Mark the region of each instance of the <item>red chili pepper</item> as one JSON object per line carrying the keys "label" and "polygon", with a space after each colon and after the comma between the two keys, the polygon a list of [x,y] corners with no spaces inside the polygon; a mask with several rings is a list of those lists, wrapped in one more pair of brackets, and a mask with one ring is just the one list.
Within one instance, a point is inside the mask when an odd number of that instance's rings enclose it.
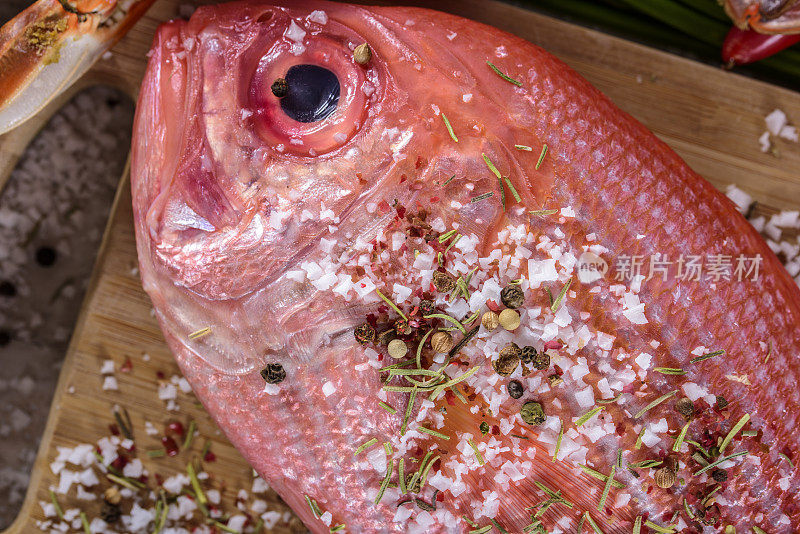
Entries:
{"label": "red chili pepper", "polygon": [[762,34],[752,30],[743,30],[734,26],[728,34],[723,44],[722,53],[723,60],[730,66],[752,63],[764,59],[800,42],[800,34]]}

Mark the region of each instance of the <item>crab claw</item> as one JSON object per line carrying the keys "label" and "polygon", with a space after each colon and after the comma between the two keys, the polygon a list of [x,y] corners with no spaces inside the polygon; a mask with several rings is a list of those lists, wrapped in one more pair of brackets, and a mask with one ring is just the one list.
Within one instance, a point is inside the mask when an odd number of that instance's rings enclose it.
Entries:
{"label": "crab claw", "polygon": [[155,0],[39,0],[0,28],[0,133],[6,132],[34,115],[87,71],[95,61],[124,35],[152,4]]}
{"label": "crab claw", "polygon": [[760,33],[773,34],[791,34],[800,33],[800,0],[725,0],[724,6],[727,13],[738,27],[743,30],[752,29]]}

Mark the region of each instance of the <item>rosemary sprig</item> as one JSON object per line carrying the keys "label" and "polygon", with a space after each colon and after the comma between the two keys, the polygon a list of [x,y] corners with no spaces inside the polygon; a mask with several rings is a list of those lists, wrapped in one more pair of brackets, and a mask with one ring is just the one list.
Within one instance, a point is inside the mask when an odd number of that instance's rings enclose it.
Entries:
{"label": "rosemary sprig", "polygon": [[374,502],[376,506],[379,503],[383,496],[385,491],[389,484],[395,465],[394,459],[387,459],[387,467],[386,474],[381,484],[377,495]]}
{"label": "rosemary sprig", "polygon": [[728,460],[738,457],[743,456],[748,454],[748,451],[740,451],[740,452],[729,455],[721,458],[711,463],[694,473],[694,476],[697,476],[707,471]]}
{"label": "rosemary sprig", "polygon": [[645,461],[636,462],[629,464],[631,468],[638,469],[644,469],[657,467],[663,464],[663,461],[659,460],[643,460]]}
{"label": "rosemary sprig", "polygon": [[500,193],[501,197],[501,201],[504,211],[506,210],[505,192],[502,178],[501,174],[486,154],[482,154],[482,155],[486,165],[490,170],[496,177],[499,183]]}
{"label": "rosemary sprig", "polygon": [[725,355],[726,351],[724,350],[718,350],[690,359],[691,363],[697,363],[714,357],[719,356]]}
{"label": "rosemary sprig", "polygon": [[691,422],[687,422],[682,428],[673,446],[673,452],[680,452],[680,449],[683,443],[689,427]]}
{"label": "rosemary sprig", "polygon": [[616,473],[616,466],[612,466],[609,474],[606,481],[600,500],[598,504],[598,511],[603,512],[604,507],[610,491],[612,485],[614,481],[614,477]]}
{"label": "rosemary sprig", "polygon": [[622,395],[622,393],[621,393],[616,396],[610,399],[601,399],[597,401],[597,404],[609,404],[614,403],[620,399]]}
{"label": "rosemary sprig", "polygon": [[338,524],[338,525],[331,527],[329,531],[332,534],[340,531],[345,529],[347,525],[343,524]]}
{"label": "rosemary sprig", "polygon": [[407,316],[401,311],[399,307],[398,307],[378,289],[374,289],[381,299],[382,299],[401,316],[404,320],[408,320]]}
{"label": "rosemary sprig", "polygon": [[596,534],[603,534],[602,530],[599,527],[595,522],[589,512],[584,512],[584,516],[589,523],[591,527],[592,527]]}
{"label": "rosemary sprig", "polygon": [[[580,467],[586,474],[604,482],[607,482],[609,477],[585,465],[581,464]],[[615,480],[612,480],[611,483],[612,486],[619,489],[625,488],[624,484]]]}
{"label": "rosemary sprig", "polygon": [[189,476],[192,487],[197,496],[198,501],[205,506],[208,503],[207,498],[202,489],[198,478],[195,471],[194,466],[191,462],[188,462],[186,470]]}
{"label": "rosemary sprig", "polygon": [[547,144],[543,144],[543,145],[539,158],[535,167],[536,170],[539,170],[548,151],[548,146]]}
{"label": "rosemary sprig", "polygon": [[191,446],[193,441],[197,426],[195,420],[191,420],[189,425],[185,439],[182,446],[182,449],[185,450],[189,449]]}
{"label": "rosemary sprig", "polygon": [[400,431],[402,436],[405,434],[407,427],[408,419],[413,409],[414,404],[418,390],[417,387],[414,387],[411,392],[404,416]]}
{"label": "rosemary sprig", "polygon": [[555,214],[559,212],[559,210],[557,209],[544,209],[540,210],[533,210],[529,212],[531,215],[538,216],[546,216]]}
{"label": "rosemary sprig", "polygon": [[794,470],[794,465],[792,461],[789,457],[789,456],[781,452],[778,453],[779,456],[787,461],[791,469]]}
{"label": "rosemary sprig", "polygon": [[686,512],[690,519],[695,519],[695,515],[690,509],[686,498],[684,497],[683,499],[683,503],[684,509]]}
{"label": "rosemary sprig", "polygon": [[519,81],[508,76],[501,71],[492,62],[487,60],[486,62],[489,67],[498,75],[504,80],[517,86],[522,86],[522,82]]}
{"label": "rosemary sprig", "polygon": [[371,438],[371,439],[365,442],[358,447],[354,453],[354,456],[356,456],[365,450],[378,442],[377,438]]}
{"label": "rosemary sprig", "polygon": [[51,488],[49,491],[52,503],[54,506],[55,511],[58,518],[63,521],[64,519],[63,511],[57,499],[55,492]]}
{"label": "rosemary sprig", "polygon": [[642,439],[646,429],[647,428],[643,426],[637,437],[637,439],[635,443],[635,449],[638,450],[641,448],[642,443]]}
{"label": "rosemary sprig", "polygon": [[515,144],[514,147],[519,150],[530,151],[534,150],[532,148],[532,147],[525,145],[521,145]]}
{"label": "rosemary sprig", "polygon": [[448,315],[440,313],[435,313],[423,316],[426,319],[438,318],[439,319],[445,320],[451,323],[463,333],[465,334],[466,330],[464,326],[456,319]]}
{"label": "rosemary sprig", "polygon": [[633,528],[633,534],[641,534],[642,517],[643,516],[637,516]]}
{"label": "rosemary sprig", "polygon": [[148,450],[146,455],[150,458],[157,458],[162,457],[166,455],[166,453],[164,449],[157,449],[153,450]]}
{"label": "rosemary sprig", "polygon": [[551,310],[554,314],[560,308],[563,301],[572,283],[572,279],[569,279],[553,302],[551,306]]}
{"label": "rosemary sprig", "polygon": [[576,427],[580,427],[593,417],[599,413],[603,408],[603,406],[599,406],[594,408],[580,417],[575,423]]}
{"label": "rosemary sprig", "polygon": [[188,337],[191,340],[195,340],[207,335],[211,332],[211,327],[205,327],[200,329],[199,329],[189,334]]}
{"label": "rosemary sprig", "polygon": [[305,494],[305,499],[311,510],[313,515],[318,519],[322,514],[316,501]]}
{"label": "rosemary sprig", "polygon": [[560,430],[556,440],[555,449],[552,458],[553,462],[557,461],[557,457],[559,452],[564,433],[564,425],[563,420],[560,420],[561,425],[560,426]]}
{"label": "rosemary sprig", "polygon": [[734,426],[726,436],[721,444],[719,449],[719,453],[722,454],[727,447],[731,442],[736,435],[744,426],[748,422],[750,418],[750,414],[746,414],[740,418],[740,419]]}
{"label": "rosemary sprig", "polygon": [[512,183],[508,177],[505,177],[504,179],[516,202],[521,202],[521,198]]}
{"label": "rosemary sprig", "polygon": [[453,140],[454,142],[458,143],[458,139],[455,134],[449,121],[444,113],[442,111],[441,115],[442,117],[447,130],[450,136]]}
{"label": "rosemary sprig", "polygon": [[489,192],[472,198],[470,202],[475,203],[486,199],[492,197],[494,193],[493,192]]}
{"label": "rosemary sprig", "polygon": [[81,511],[80,514],[81,523],[85,534],[92,534],[88,520],[86,515],[85,512]]}
{"label": "rosemary sprig", "polygon": [[650,520],[646,520],[643,524],[658,533],[667,534],[671,534],[675,533],[674,528],[670,527],[663,527],[654,523]]}
{"label": "rosemary sprig", "polygon": [[669,393],[665,394],[653,401],[635,415],[634,418],[637,419],[643,416],[647,412],[670,398],[677,394],[677,389]]}
{"label": "rosemary sprig", "polygon": [[501,534],[509,534],[509,532],[498,523],[495,519],[491,519],[491,522],[494,527],[498,529]]}
{"label": "rosemary sprig", "polygon": [[450,440],[450,437],[437,431],[430,429],[427,428],[423,426],[419,426],[418,425],[417,430],[428,434],[435,437],[446,440]]}
{"label": "rosemary sprig", "polygon": [[469,440],[468,438],[468,443],[471,447],[472,448],[480,466],[484,466],[484,458],[471,438]]}
{"label": "rosemary sprig", "polygon": [[405,495],[407,492],[405,473],[405,459],[401,458],[398,463],[398,484],[401,494]]}
{"label": "rosemary sprig", "polygon": [[679,368],[657,367],[656,366],[653,370],[660,373],[667,375],[684,375],[688,372]]}
{"label": "rosemary sprig", "polygon": [[396,414],[397,410],[393,407],[382,401],[379,401],[379,406],[391,414]]}

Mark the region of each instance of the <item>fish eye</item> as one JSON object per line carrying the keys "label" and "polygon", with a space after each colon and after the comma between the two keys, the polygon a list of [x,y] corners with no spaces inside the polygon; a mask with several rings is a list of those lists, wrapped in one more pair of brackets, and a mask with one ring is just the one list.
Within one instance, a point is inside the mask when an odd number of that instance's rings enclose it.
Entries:
{"label": "fish eye", "polygon": [[337,76],[328,69],[317,65],[304,64],[291,66],[284,79],[277,80],[272,86],[272,93],[280,99],[281,109],[291,118],[302,123],[310,123],[323,120],[332,114],[336,109],[340,94],[340,85]]}

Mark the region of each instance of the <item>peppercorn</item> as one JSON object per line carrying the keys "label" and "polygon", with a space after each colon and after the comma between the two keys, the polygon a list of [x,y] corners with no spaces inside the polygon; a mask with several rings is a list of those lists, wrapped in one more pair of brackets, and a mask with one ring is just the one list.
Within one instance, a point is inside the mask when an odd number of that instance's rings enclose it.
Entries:
{"label": "peppercorn", "polygon": [[550,387],[554,387],[562,383],[563,381],[562,377],[557,374],[553,374],[547,377],[550,385]]}
{"label": "peppercorn", "polygon": [[10,298],[16,296],[17,292],[16,287],[12,282],[5,280],[0,283],[0,296]]}
{"label": "peppercorn", "polygon": [[105,502],[102,506],[100,513],[100,518],[104,521],[109,524],[114,523],[120,519],[121,513],[120,507],[118,505]]}
{"label": "peppercorn", "polygon": [[438,353],[447,353],[452,349],[453,345],[453,340],[451,335],[446,332],[440,331],[433,334],[431,338],[431,345],[434,351]]}
{"label": "peppercorn", "polygon": [[671,488],[675,483],[677,478],[675,473],[670,467],[667,466],[659,468],[654,475],[654,480],[656,484],[661,488],[666,489]]}
{"label": "peppercorn", "polygon": [[424,316],[429,315],[436,313],[435,304],[432,300],[421,300],[419,307],[420,314]]}
{"label": "peppercorn", "polygon": [[519,327],[521,323],[519,313],[514,310],[510,309],[505,309],[501,311],[498,317],[500,326],[507,330],[512,331]]}
{"label": "peppercorn", "polygon": [[721,410],[721,409],[725,409],[728,405],[729,404],[727,400],[724,397],[720,396],[716,396],[716,407]]}
{"label": "peppercorn", "polygon": [[502,376],[508,376],[513,373],[519,364],[521,350],[516,344],[512,343],[505,347],[500,351],[499,356],[492,364],[495,372]]}
{"label": "peppercorn", "polygon": [[499,325],[499,318],[498,314],[492,311],[488,311],[483,314],[482,319],[482,325],[488,330],[492,330],[496,329]]}
{"label": "peppercorn", "polygon": [[521,382],[517,380],[511,380],[507,385],[507,390],[510,396],[514,399],[519,399],[523,395],[524,391],[523,386]]}
{"label": "peppercorn", "polygon": [[268,384],[277,384],[283,381],[286,377],[286,371],[280,363],[270,363],[261,371],[261,375]]}
{"label": "peppercorn", "polygon": [[394,324],[394,331],[399,335],[407,335],[411,333],[411,328],[407,320],[400,318]]}
{"label": "peppercorn", "polygon": [[372,54],[370,46],[366,43],[362,43],[355,48],[353,53],[354,61],[360,65],[364,65],[368,63],[371,59]]}
{"label": "peppercorn", "polygon": [[389,356],[395,359],[399,359],[405,356],[408,351],[407,345],[402,340],[398,339],[394,339],[389,343],[387,348]]}
{"label": "peppercorn", "polygon": [[522,306],[524,302],[524,293],[518,285],[507,285],[501,292],[500,297],[503,304],[507,307],[512,309],[516,309]]}
{"label": "peppercorn", "polygon": [[44,267],[50,267],[56,262],[57,256],[56,250],[51,247],[47,246],[42,246],[36,250],[35,255],[36,260],[38,264]]}
{"label": "peppercorn", "polygon": [[285,78],[277,78],[271,86],[271,90],[274,96],[278,98],[283,98],[288,94],[289,88],[288,84]]}
{"label": "peppercorn", "polygon": [[364,323],[355,328],[354,333],[355,338],[360,344],[365,345],[374,341],[376,336],[375,330],[372,326],[367,323]]}
{"label": "peppercorn", "polygon": [[711,473],[712,479],[719,483],[725,482],[728,478],[728,475],[726,469],[714,469]]}
{"label": "peppercorn", "polygon": [[529,365],[538,370],[542,370],[547,369],[550,365],[550,357],[545,351],[539,352],[532,346],[526,346],[522,348],[521,360],[524,364]]}
{"label": "peppercorn", "polygon": [[685,421],[690,421],[694,416],[695,412],[694,403],[688,398],[685,397],[676,402],[675,408],[678,413],[682,416]]}
{"label": "peppercorn", "polygon": [[439,292],[446,293],[450,293],[455,287],[455,279],[449,274],[445,272],[439,271],[433,272],[433,279],[432,279],[434,286]]}
{"label": "peppercorn", "polygon": [[486,421],[482,421],[479,426],[480,431],[482,435],[486,435],[489,432],[490,428],[487,422]]}
{"label": "peppercorn", "polygon": [[104,500],[110,504],[115,505],[119,504],[121,500],[121,494],[116,486],[109,486],[104,493]]}
{"label": "peppercorn", "polygon": [[381,331],[377,336],[377,340],[379,344],[383,346],[387,346],[396,336],[396,332],[393,328],[389,328],[389,329]]}
{"label": "peppercorn", "polygon": [[532,401],[528,401],[521,406],[520,414],[524,422],[528,424],[538,426],[544,423],[546,419],[542,405],[538,402]]}

